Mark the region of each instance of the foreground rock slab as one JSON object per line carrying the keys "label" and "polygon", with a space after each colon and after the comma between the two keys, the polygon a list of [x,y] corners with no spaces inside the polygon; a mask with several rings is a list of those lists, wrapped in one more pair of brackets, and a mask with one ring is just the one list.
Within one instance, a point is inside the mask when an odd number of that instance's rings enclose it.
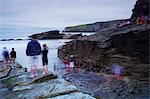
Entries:
{"label": "foreground rock slab", "polygon": [[81,72],[75,72],[69,73],[63,76],[63,78],[72,83],[76,85],[79,90],[84,93],[87,93],[97,98],[98,99],[149,99],[149,93],[150,89],[149,86],[149,82],[147,80],[141,81],[140,81],[129,76],[123,76],[119,79],[115,79],[113,75],[104,73],[97,73],[87,72],[83,72],[79,71]]}
{"label": "foreground rock slab", "polygon": [[11,70],[11,68],[5,64],[1,63],[0,64],[0,79],[4,78],[8,76]]}
{"label": "foreground rock slab", "polygon": [[[75,86],[61,78],[57,78],[56,75],[48,74],[47,75],[43,75],[43,76],[31,79],[32,78],[25,78],[30,80],[27,80],[27,82],[20,82],[18,79],[18,84],[15,85],[12,90],[15,95],[15,98],[27,98],[31,99],[36,98],[51,98],[58,99],[62,97],[62,98],[65,97],[68,99],[74,99],[78,98],[83,97],[83,99],[94,99],[94,98],[86,94],[84,94],[78,91],[78,90]],[[86,98],[87,97],[89,98]]]}
{"label": "foreground rock slab", "polygon": [[[24,72],[23,69],[12,68],[8,75],[8,71],[7,74],[8,76],[0,80],[0,99],[41,99],[45,98],[50,99],[64,99],[62,98],[69,99],[95,99],[95,98],[87,94],[84,94],[79,91],[76,86],[60,77],[56,77],[58,76],[50,72],[47,74],[42,74],[42,70],[40,69],[39,68],[37,77],[31,78],[29,72]],[[6,75],[4,75],[7,70],[2,68],[0,68],[1,74],[3,74],[2,78],[4,76]],[[1,65],[3,65],[2,63]]]}

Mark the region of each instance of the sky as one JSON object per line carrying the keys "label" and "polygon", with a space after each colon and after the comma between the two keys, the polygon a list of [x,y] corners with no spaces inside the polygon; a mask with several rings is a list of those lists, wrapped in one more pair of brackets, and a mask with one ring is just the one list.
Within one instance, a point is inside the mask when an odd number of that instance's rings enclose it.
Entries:
{"label": "sky", "polygon": [[92,23],[95,22],[113,20],[130,18],[131,14],[132,14],[132,10],[135,4],[136,0],[0,0],[0,33],[4,33],[25,32],[38,32],[50,30],[55,29],[62,29],[65,27],[77,25],[82,24]]}

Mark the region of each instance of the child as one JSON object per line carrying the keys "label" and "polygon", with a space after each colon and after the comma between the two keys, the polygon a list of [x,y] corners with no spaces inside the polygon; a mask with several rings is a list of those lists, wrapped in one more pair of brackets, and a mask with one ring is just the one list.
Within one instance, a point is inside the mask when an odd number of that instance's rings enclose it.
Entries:
{"label": "child", "polygon": [[74,67],[74,58],[72,54],[70,57],[70,60],[67,56],[65,59],[65,63],[67,68],[67,72],[72,72]]}
{"label": "child", "polygon": [[16,57],[16,51],[15,53],[14,48],[12,48],[12,51],[10,53],[12,63],[16,64],[15,63]]}
{"label": "child", "polygon": [[48,52],[48,48],[46,44],[43,44],[42,56],[42,60],[43,64],[44,74],[48,74],[48,57],[47,56]]}
{"label": "child", "polygon": [[66,55],[65,59],[66,71],[69,72],[70,72],[70,60]]}
{"label": "child", "polygon": [[123,67],[116,63],[115,63],[111,66],[113,66],[112,71],[113,74],[115,79],[120,80],[122,79],[121,73],[123,72]]}
{"label": "child", "polygon": [[70,62],[70,70],[73,71],[74,65],[74,59],[73,55],[71,55]]}

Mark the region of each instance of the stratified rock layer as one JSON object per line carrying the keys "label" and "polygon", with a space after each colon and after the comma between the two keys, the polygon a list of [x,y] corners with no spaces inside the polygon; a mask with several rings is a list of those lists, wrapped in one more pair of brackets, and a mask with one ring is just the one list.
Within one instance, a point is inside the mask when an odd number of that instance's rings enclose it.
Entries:
{"label": "stratified rock layer", "polygon": [[[78,90],[74,85],[68,82],[61,78],[56,77],[58,76],[50,72],[47,74],[41,74],[43,73],[42,69],[38,69],[37,73],[37,77],[32,77],[32,79],[29,75],[31,74],[28,72],[24,72],[24,69],[22,68],[18,65],[15,67],[10,70],[12,71],[8,71],[8,69],[2,67],[6,64],[0,63],[0,72],[1,76],[0,83],[0,99],[41,99],[45,98],[56,99],[63,99],[61,98],[70,99],[95,99],[95,98],[87,94],[84,94],[79,91]],[[10,63],[9,66],[10,67],[11,67]],[[6,76],[7,74],[7,78]]]}

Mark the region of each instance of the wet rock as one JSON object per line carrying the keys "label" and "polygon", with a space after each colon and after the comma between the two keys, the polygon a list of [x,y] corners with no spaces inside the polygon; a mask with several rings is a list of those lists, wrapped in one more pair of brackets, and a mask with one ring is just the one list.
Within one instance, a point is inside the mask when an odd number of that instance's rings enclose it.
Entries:
{"label": "wet rock", "polygon": [[[68,95],[69,97],[78,97],[78,95],[76,96],[73,95],[73,96],[69,93],[71,93],[78,92],[77,88],[73,85],[69,83],[62,79],[56,79],[52,80],[48,80],[50,81],[35,84],[31,84],[27,86],[15,86],[13,89],[13,93],[14,91],[17,95],[18,93],[18,97],[23,98],[36,98],[34,97],[39,98],[37,97],[42,98],[42,97],[45,98],[43,97],[49,98],[60,97],[58,96]],[[83,97],[87,96],[83,94]]]}
{"label": "wet rock", "polygon": [[6,69],[3,65],[1,68],[0,66],[0,72],[1,70],[0,75],[0,79],[8,77],[10,72],[11,72],[11,70],[10,66],[7,66]]}
{"label": "wet rock", "polygon": [[[63,97],[64,95],[68,95],[68,97],[87,97],[88,95],[83,94],[79,92],[77,88],[75,86],[68,82],[63,79],[59,78],[57,78],[57,76],[52,74],[52,73],[47,74],[43,75],[40,73],[42,73],[40,69],[39,71],[39,75],[36,77],[31,79],[30,77],[29,79],[29,73],[27,72],[22,73],[21,75],[16,76],[15,75],[16,79],[12,88],[12,93],[11,93],[6,96],[9,97],[10,97],[13,92],[14,95],[15,97],[20,98],[53,98],[57,97],[58,98],[59,96]],[[80,96],[77,95],[77,96],[72,95],[72,93],[75,93],[78,92]],[[93,97],[90,98],[93,99]]]}
{"label": "wet rock", "polygon": [[92,94],[93,91],[97,89],[97,87],[101,85],[103,83],[107,81],[106,77],[105,77],[102,75],[101,75],[94,73],[90,73],[86,72],[88,73],[84,72],[75,72],[73,73],[69,73],[63,76],[64,79],[76,85],[79,90],[84,93],[91,94]]}
{"label": "wet rock", "polygon": [[33,83],[38,83],[45,82],[49,80],[56,79],[57,77],[57,75],[51,74],[46,74],[44,75],[43,75],[40,77],[35,78],[32,82]]}
{"label": "wet rock", "polygon": [[[86,94],[84,94],[78,91],[78,90],[75,86],[61,78],[58,78],[57,75],[55,75],[50,72],[48,73],[50,74],[41,74],[43,73],[43,69],[38,69],[37,73],[38,73],[37,77],[32,78],[28,77],[30,76],[30,73],[28,72],[24,72],[23,68],[18,68],[20,67],[15,66],[10,73],[7,78],[5,78],[0,80],[0,97],[3,99],[21,99],[28,98],[26,99],[43,98],[52,98],[52,99],[56,97],[56,99],[58,98],[58,99],[62,97],[68,97],[68,99],[73,99],[83,97],[87,97],[91,99],[95,99],[95,98]],[[0,73],[2,73],[6,70],[1,69],[1,71]]]}
{"label": "wet rock", "polygon": [[0,88],[0,98],[3,99],[4,99],[4,98],[8,93],[9,95],[10,90],[9,92],[8,88],[4,87],[5,88]]}
{"label": "wet rock", "polygon": [[[140,87],[141,85],[138,81],[131,80],[128,82],[121,80],[116,80],[112,79],[112,80],[101,85],[98,89],[93,92],[93,95],[97,97],[102,97],[103,99],[107,99],[111,98],[116,99],[148,99],[149,96],[148,95],[149,89],[147,89],[143,88],[147,86],[148,88],[148,84],[142,87]],[[139,92],[139,88],[138,90],[139,86],[141,90],[143,91],[141,92]]]}
{"label": "wet rock", "polygon": [[53,99],[94,99],[96,98],[89,96],[91,95],[81,93],[79,92],[75,92],[77,93],[73,93],[69,94],[56,97],[52,98]]}
{"label": "wet rock", "polygon": [[87,93],[97,98],[98,99],[132,99],[149,99],[149,94],[148,94],[150,89],[149,88],[149,83],[145,81],[145,82],[137,80],[133,79],[135,78],[123,76],[123,78],[119,80],[115,79],[113,75],[103,74],[91,73],[85,72],[81,72],[83,73],[70,73],[63,76],[66,79],[72,83],[76,85],[79,90],[84,93]]}

